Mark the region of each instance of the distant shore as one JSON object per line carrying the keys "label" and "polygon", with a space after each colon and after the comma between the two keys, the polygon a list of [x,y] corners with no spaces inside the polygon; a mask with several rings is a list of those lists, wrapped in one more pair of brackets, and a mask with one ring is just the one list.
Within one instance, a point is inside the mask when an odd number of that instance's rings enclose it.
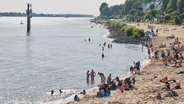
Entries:
{"label": "distant shore", "polygon": [[[95,17],[93,15],[85,14],[51,14],[37,13],[32,13],[31,16],[34,17],[63,17],[67,18],[72,17]],[[0,12],[0,17],[25,17],[28,15],[26,13],[16,12]]]}
{"label": "distant shore", "polygon": [[[162,61],[160,57],[161,56],[159,53],[159,59],[152,58],[150,64],[141,70],[140,74],[131,75],[136,79],[135,89],[128,91],[123,92],[125,93],[120,93],[114,92],[111,97],[100,99],[102,98],[96,98],[95,95],[86,95],[78,102],[71,102],[68,104],[100,104],[104,103],[111,104],[169,104],[184,103],[184,88],[183,90],[184,82],[184,74],[175,74],[182,71],[184,71],[184,63],[182,63],[182,67],[178,67],[178,68],[175,67],[165,66],[163,61]],[[183,33],[184,29],[182,26],[168,25],[164,25],[148,24],[155,26],[154,32],[157,29],[159,29],[158,36],[152,38],[153,48],[153,52],[152,54],[157,50],[161,51],[162,50],[170,49],[171,43],[173,43],[175,38],[170,39],[165,37],[169,37],[173,35],[178,38],[181,43],[181,45],[184,45],[184,37]],[[160,83],[159,81],[164,77],[168,77],[168,79],[175,79],[179,82],[181,83],[181,89],[176,90],[176,91],[178,95],[177,97],[166,97],[162,100],[159,100],[155,98],[155,97],[161,89],[162,88],[164,87],[164,83]],[[146,31],[148,30],[147,25],[147,24],[140,23],[140,26],[137,26],[137,28],[143,29]],[[161,44],[166,44],[166,47],[160,48],[159,48]],[[136,26],[136,24],[128,24],[131,25]],[[172,88],[175,85],[171,85]]]}

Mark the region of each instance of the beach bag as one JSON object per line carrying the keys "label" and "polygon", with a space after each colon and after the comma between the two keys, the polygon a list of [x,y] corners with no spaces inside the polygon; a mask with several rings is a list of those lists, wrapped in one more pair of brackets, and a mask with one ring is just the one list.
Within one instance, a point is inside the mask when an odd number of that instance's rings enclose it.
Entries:
{"label": "beach bag", "polygon": [[123,93],[124,92],[124,88],[120,88],[120,92]]}

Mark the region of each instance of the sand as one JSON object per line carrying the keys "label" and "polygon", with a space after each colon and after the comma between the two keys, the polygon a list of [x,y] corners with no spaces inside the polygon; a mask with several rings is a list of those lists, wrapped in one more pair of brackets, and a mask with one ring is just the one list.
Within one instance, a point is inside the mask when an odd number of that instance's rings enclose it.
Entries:
{"label": "sand", "polygon": [[[112,92],[112,96],[107,98],[98,98],[94,97],[97,95],[86,95],[79,101],[75,102],[71,102],[68,104],[184,104],[184,74],[176,74],[177,72],[184,71],[184,63],[182,63],[182,67],[178,68],[170,67],[168,67],[164,65],[162,60],[157,60],[153,58],[152,58],[150,64],[145,67],[141,70],[141,74],[132,75],[135,77],[136,81],[135,88],[134,90],[126,91],[123,93],[118,93],[118,91],[114,91]],[[168,48],[170,45],[170,43],[174,42],[174,39],[166,39],[167,36],[175,35],[175,37],[178,37],[182,45],[184,45],[184,29],[182,26],[166,25],[160,25],[152,24],[156,27],[155,28],[154,30],[159,29],[158,36],[153,38],[152,42],[153,44],[154,50],[157,49],[162,50]],[[168,79],[174,78],[175,79],[181,83],[181,89],[176,90],[179,96],[175,97],[166,97],[162,100],[158,100],[154,98],[164,85],[164,84],[159,82],[159,80],[165,77],[166,77],[167,75]],[[138,28],[143,29],[146,31],[148,30],[147,25],[147,24],[140,23],[140,26],[136,26],[136,24],[129,24],[135,26]],[[163,43],[168,47],[159,49],[159,45]],[[172,84],[171,87],[173,86]]]}

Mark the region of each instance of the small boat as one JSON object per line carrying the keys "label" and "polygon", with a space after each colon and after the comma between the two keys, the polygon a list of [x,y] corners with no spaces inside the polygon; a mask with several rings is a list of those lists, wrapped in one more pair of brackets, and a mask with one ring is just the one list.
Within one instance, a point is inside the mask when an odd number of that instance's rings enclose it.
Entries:
{"label": "small boat", "polygon": [[21,20],[21,23],[19,24],[24,24]]}

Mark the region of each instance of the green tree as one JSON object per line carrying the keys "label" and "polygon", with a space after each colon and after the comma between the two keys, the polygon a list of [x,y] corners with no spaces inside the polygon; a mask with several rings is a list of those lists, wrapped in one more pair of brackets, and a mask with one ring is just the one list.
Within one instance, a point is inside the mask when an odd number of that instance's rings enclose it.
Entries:
{"label": "green tree", "polygon": [[184,18],[184,13],[181,13],[183,14],[179,14],[181,15],[179,16],[182,21]]}
{"label": "green tree", "polygon": [[100,14],[106,6],[107,8],[108,6],[109,5],[105,2],[104,1],[101,5],[99,11],[100,9]]}
{"label": "green tree", "polygon": [[178,1],[177,5],[178,3],[178,9],[180,14],[184,13],[184,0],[178,0]]}
{"label": "green tree", "polygon": [[167,10],[171,10],[167,13],[170,13],[177,10],[177,0],[170,0],[167,6]]}
{"label": "green tree", "polygon": [[152,10],[153,10],[155,6],[156,5],[152,4],[148,7]]}
{"label": "green tree", "polygon": [[166,14],[164,18],[165,20],[166,21],[167,21],[171,19],[170,15],[168,13],[167,16]]}
{"label": "green tree", "polygon": [[137,11],[135,9],[131,9],[129,13],[131,15],[135,15]]}
{"label": "green tree", "polygon": [[147,10],[145,14],[148,15],[149,13],[152,17],[156,17],[156,16],[158,12],[157,10],[148,10],[148,12]]}
{"label": "green tree", "polygon": [[138,1],[132,5],[132,9],[134,9],[138,10],[140,6],[141,8],[142,4]]}
{"label": "green tree", "polygon": [[169,0],[162,0],[162,6],[161,10],[164,11],[165,11],[169,2]]}
{"label": "green tree", "polygon": [[124,6],[124,10],[128,15],[129,12],[132,8],[133,2],[134,4],[133,0],[126,0]]}
{"label": "green tree", "polygon": [[138,9],[139,11],[143,11],[143,7],[141,5]]}
{"label": "green tree", "polygon": [[176,25],[180,25],[182,23],[182,19],[181,21],[180,17],[176,16],[175,19],[175,23]]}
{"label": "green tree", "polygon": [[133,27],[131,26],[125,26],[125,32],[127,36],[132,36],[133,34],[132,35]]}
{"label": "green tree", "polygon": [[109,9],[111,15],[120,15],[122,12],[123,8],[122,7],[124,6],[120,5],[113,5],[115,6],[111,6]]}
{"label": "green tree", "polygon": [[110,14],[109,8],[108,7],[104,7],[102,10],[101,15],[104,16],[109,16]]}

